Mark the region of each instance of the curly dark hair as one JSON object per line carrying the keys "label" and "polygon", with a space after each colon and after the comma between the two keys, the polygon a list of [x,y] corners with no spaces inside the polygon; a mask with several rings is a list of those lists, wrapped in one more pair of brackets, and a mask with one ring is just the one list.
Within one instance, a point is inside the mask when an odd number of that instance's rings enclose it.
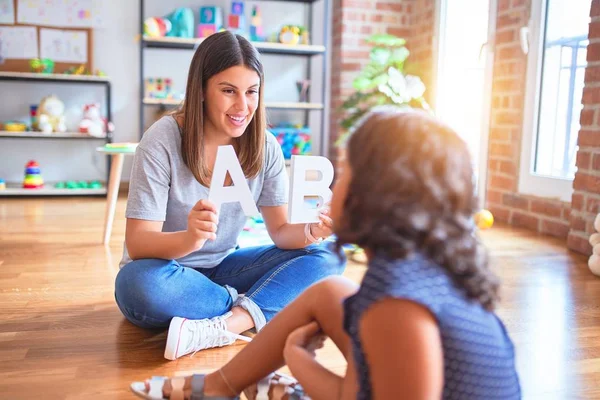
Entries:
{"label": "curly dark hair", "polygon": [[347,145],[346,157],[352,174],[341,220],[336,222],[337,247],[350,243],[358,245],[375,254],[381,254],[394,259],[404,259],[417,252],[446,269],[456,284],[464,290],[468,297],[478,302],[487,310],[493,310],[498,297],[499,281],[489,269],[487,252],[476,236],[473,216],[477,209],[473,168],[466,143],[450,128],[426,112],[412,110],[408,111],[383,111],[370,113],[351,136]]}

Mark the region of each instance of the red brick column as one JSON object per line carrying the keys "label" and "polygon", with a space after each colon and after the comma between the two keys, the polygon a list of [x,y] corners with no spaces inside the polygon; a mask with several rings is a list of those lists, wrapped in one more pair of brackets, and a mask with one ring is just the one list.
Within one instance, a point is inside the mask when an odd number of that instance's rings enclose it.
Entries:
{"label": "red brick column", "polygon": [[593,223],[595,218],[599,211],[600,197],[600,0],[593,0],[591,10],[591,21],[589,31],[589,43],[587,55],[587,67],[585,77],[585,85],[583,95],[583,108],[580,121],[581,127],[578,137],[577,171],[575,176],[570,225],[570,231],[568,237],[568,248],[586,254],[591,254],[591,247],[588,242],[589,235],[594,232]]}

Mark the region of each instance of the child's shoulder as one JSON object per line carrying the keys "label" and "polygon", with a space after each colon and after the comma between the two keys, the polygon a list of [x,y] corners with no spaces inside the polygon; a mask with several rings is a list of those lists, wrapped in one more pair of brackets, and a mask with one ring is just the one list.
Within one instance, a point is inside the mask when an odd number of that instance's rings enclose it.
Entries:
{"label": "child's shoulder", "polygon": [[391,259],[384,257],[374,257],[370,262],[359,291],[359,296],[376,301],[385,297],[402,298],[422,303],[434,311],[456,297],[462,297],[461,293],[455,288],[451,278],[447,273],[445,269],[422,255],[416,254],[404,259]]}

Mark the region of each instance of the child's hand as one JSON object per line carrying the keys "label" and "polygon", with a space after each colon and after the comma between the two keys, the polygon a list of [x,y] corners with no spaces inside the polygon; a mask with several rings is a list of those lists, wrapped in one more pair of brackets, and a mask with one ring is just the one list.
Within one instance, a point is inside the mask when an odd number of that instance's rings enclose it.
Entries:
{"label": "child's hand", "polygon": [[333,222],[329,215],[329,209],[325,209],[321,211],[319,216],[320,222],[311,224],[311,234],[316,238],[321,238],[325,239],[333,234]]}
{"label": "child's hand", "polygon": [[207,200],[200,200],[193,207],[188,216],[188,220],[187,233],[196,250],[202,247],[207,240],[215,240],[216,238],[218,219],[216,212],[216,206]]}
{"label": "child's hand", "polygon": [[300,327],[291,332],[287,338],[284,350],[284,354],[295,348],[301,348],[305,350],[314,357],[316,356],[316,350],[322,348],[326,339],[326,335],[322,334],[318,323],[314,321],[306,325]]}

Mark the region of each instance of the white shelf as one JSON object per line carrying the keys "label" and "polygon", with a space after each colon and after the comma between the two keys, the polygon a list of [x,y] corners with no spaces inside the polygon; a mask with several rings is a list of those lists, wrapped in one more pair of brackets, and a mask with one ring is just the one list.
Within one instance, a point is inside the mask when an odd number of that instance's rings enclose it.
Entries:
{"label": "white shelf", "polygon": [[108,77],[104,76],[85,75],[63,74],[30,73],[22,72],[0,72],[0,78],[8,78],[24,80],[50,80],[63,81],[86,82],[100,82],[104,83],[110,81]]}
{"label": "white shelf", "polygon": [[12,184],[8,183],[6,189],[0,191],[0,197],[11,196],[69,196],[92,195],[106,195],[106,187],[104,186],[98,189],[57,189],[53,187],[53,183],[46,183],[43,188],[35,189],[27,189],[20,187],[20,184]]}
{"label": "white shelf", "polygon": [[168,99],[150,98],[146,98],[148,97],[144,98],[143,103],[147,105],[168,105],[175,106],[179,105],[183,103],[183,100]]}
{"label": "white shelf", "polygon": [[296,103],[292,102],[266,102],[265,104],[266,108],[273,109],[287,109],[294,110],[292,109],[311,110],[320,110],[324,108],[323,104],[319,103],[315,103],[299,102]]}
{"label": "white shelf", "polygon": [[[311,110],[320,110],[324,108],[323,103],[287,102],[266,102],[265,107],[269,109]],[[144,98],[143,103],[147,105],[162,105],[177,106],[182,104],[183,100],[166,99],[148,98]]]}
{"label": "white shelf", "polygon": [[21,132],[4,131],[0,131],[0,137],[9,138],[34,138],[53,139],[57,138],[66,139],[75,139],[102,140],[106,140],[106,136],[100,137],[96,137],[82,133],[76,132],[71,132],[55,133],[47,134],[40,132],[33,131]]}
{"label": "white shelf", "polygon": [[[263,53],[284,54],[299,54],[312,55],[325,53],[325,46],[319,45],[305,45],[301,44],[295,45],[290,45],[281,43],[265,42],[251,42],[258,51]],[[168,37],[153,38],[145,37],[143,39],[145,46],[152,48],[194,49],[198,45],[205,39],[203,38],[190,38]]]}

